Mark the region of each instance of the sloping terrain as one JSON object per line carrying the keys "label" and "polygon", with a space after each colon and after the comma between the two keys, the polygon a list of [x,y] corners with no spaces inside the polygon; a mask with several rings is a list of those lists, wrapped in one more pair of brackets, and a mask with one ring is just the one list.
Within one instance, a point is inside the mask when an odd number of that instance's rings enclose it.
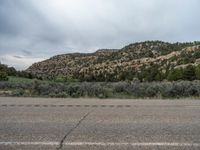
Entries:
{"label": "sloping terrain", "polygon": [[[196,65],[200,64],[200,42],[184,43],[170,43],[159,41],[148,41],[144,42],[131,44],[121,49],[110,49],[99,50],[93,53],[78,53],[66,54],[55,56],[47,60],[40,62],[34,64],[25,71],[38,77],[43,78],[53,78],[59,76],[76,78],[82,80],[95,80],[99,81],[112,80],[119,80],[123,79],[128,73],[133,75],[140,72],[153,66],[157,68],[157,70],[164,73],[168,70],[176,68],[185,67],[189,65]],[[132,79],[136,76],[131,76]]]}

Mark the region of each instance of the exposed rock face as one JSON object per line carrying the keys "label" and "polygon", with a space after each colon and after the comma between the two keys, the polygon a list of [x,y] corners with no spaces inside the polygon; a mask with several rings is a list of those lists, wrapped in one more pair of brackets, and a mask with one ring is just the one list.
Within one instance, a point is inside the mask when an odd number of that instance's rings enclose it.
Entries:
{"label": "exposed rock face", "polygon": [[[121,49],[115,49],[111,50],[107,49],[99,50],[93,53],[83,54],[85,53],[77,53],[67,54],[55,56],[47,60],[41,62],[35,63],[26,70],[28,72],[40,77],[45,77],[66,76],[84,77],[111,74],[116,74],[124,71],[131,70],[140,71],[141,67],[147,67],[151,64],[159,64],[161,69],[163,70],[167,67],[175,67],[180,65],[184,66],[188,64],[194,64],[199,63],[200,53],[200,42],[188,43],[172,43],[174,44],[158,41],[149,41],[145,42],[131,44]],[[191,57],[195,56],[192,61],[187,62],[185,57]]]}

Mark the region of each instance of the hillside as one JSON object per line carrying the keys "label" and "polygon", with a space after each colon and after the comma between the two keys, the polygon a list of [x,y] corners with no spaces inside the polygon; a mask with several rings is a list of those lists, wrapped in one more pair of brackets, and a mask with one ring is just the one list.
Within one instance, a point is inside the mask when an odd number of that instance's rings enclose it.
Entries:
{"label": "hillside", "polygon": [[[99,50],[93,53],[77,53],[58,55],[44,61],[36,63],[29,67],[26,72],[30,73],[39,78],[48,78],[50,79],[58,77],[68,77],[82,81],[116,81],[129,79],[130,80],[137,78],[141,80],[153,80],[157,78],[159,80],[165,79],[169,74],[170,70],[182,68],[189,66],[198,66],[200,63],[200,42],[184,43],[170,43],[159,41],[147,41],[143,42],[131,44],[120,49],[105,49]],[[145,75],[150,73],[150,72],[154,71],[152,75],[152,79],[148,79]]]}

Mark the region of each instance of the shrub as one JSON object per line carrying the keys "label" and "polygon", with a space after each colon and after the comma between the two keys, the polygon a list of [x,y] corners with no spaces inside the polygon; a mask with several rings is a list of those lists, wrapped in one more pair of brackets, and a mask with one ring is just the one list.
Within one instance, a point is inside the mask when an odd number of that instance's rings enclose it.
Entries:
{"label": "shrub", "polygon": [[62,76],[59,76],[55,78],[54,81],[57,82],[66,82],[66,78]]}
{"label": "shrub", "polygon": [[183,72],[183,79],[185,80],[189,80],[190,81],[195,80],[196,76],[195,72],[195,68],[191,65],[190,65],[186,67]]}
{"label": "shrub", "polygon": [[21,88],[17,89],[16,89],[12,92],[12,96],[18,96],[16,97],[23,96],[25,92],[22,88]]}
{"label": "shrub", "polygon": [[31,96],[54,97],[62,97],[60,98],[71,97],[76,98],[83,97],[87,97],[110,98],[117,98],[121,97],[128,98],[132,97],[137,98],[146,98],[144,97],[153,98],[161,98],[159,97],[168,98],[193,97],[200,96],[200,81],[186,81],[164,82],[141,82],[137,81],[131,82],[114,82],[116,83],[108,82],[82,82],[66,83],[44,82],[36,80],[33,82],[21,83],[17,82],[1,81],[0,84],[0,89],[12,91],[12,96]]}
{"label": "shrub", "polygon": [[156,85],[154,86],[148,86],[145,91],[145,96],[148,97],[157,97],[160,93],[161,87],[160,87]]}
{"label": "shrub", "polygon": [[2,71],[0,71],[0,81],[7,81],[8,80],[8,76],[6,72]]}
{"label": "shrub", "polygon": [[64,92],[59,92],[61,93],[57,93],[55,96],[55,97],[62,98],[67,98],[68,96],[68,94]]}
{"label": "shrub", "polygon": [[52,92],[53,93],[49,93],[48,96],[53,98],[56,97],[56,93]]}

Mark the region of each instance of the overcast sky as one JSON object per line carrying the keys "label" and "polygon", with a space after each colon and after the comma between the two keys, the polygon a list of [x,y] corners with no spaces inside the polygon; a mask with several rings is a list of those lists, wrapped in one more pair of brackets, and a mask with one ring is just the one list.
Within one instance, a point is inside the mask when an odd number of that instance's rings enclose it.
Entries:
{"label": "overcast sky", "polygon": [[0,0],[0,61],[9,65],[10,66],[14,66],[18,69],[25,69],[34,62],[40,61],[42,60],[58,54],[73,52],[92,52],[101,48],[120,48],[130,43],[148,40],[160,40],[172,42],[193,41],[200,41],[200,21],[199,17],[200,11],[200,0]]}

